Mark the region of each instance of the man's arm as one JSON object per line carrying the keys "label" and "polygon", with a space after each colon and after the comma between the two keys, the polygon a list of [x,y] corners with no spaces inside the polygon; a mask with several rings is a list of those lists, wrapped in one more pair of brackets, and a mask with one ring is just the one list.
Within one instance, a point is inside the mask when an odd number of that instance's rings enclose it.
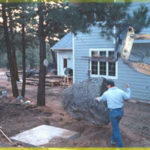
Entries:
{"label": "man's arm", "polygon": [[106,98],[106,94],[105,92],[102,96],[98,97],[97,97],[94,99],[100,102],[101,101],[106,101],[107,99]]}
{"label": "man's arm", "polygon": [[126,92],[123,91],[123,99],[125,100],[129,100],[131,97],[131,91],[129,85],[127,83],[126,88]]}

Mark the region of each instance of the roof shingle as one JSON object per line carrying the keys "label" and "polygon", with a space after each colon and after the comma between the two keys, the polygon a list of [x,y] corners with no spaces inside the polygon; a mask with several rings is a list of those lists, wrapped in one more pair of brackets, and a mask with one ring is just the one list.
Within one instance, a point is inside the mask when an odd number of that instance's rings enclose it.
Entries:
{"label": "roof shingle", "polygon": [[60,38],[60,42],[59,40],[55,45],[50,48],[53,50],[67,50],[65,49],[70,50],[72,50],[72,34],[70,31],[69,33],[65,35],[61,40]]}

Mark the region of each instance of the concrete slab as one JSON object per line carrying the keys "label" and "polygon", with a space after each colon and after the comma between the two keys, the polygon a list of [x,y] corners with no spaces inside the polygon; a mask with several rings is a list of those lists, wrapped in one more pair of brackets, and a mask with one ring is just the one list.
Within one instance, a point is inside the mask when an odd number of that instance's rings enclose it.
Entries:
{"label": "concrete slab", "polygon": [[52,140],[52,139],[57,137],[66,138],[70,138],[78,135],[78,132],[73,131],[60,128],[59,128],[52,126],[45,125],[41,125],[41,126],[36,127],[32,129],[25,131],[16,135],[10,138],[13,140],[14,140],[28,144],[28,145],[39,146],[46,144]]}

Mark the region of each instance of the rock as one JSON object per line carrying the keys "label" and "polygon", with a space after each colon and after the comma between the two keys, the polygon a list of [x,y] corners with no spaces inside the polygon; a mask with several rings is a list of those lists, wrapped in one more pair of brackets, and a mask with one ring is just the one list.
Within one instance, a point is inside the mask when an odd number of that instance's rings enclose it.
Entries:
{"label": "rock", "polygon": [[106,79],[100,78],[98,79],[92,79],[88,80],[75,84],[64,91],[62,96],[63,98],[63,104],[64,108],[73,118],[78,119],[82,119],[87,121],[96,125],[104,125],[109,123],[108,113],[107,109],[106,102],[100,102],[94,101],[95,97],[97,97],[101,95],[107,89],[106,86]]}
{"label": "rock", "polygon": [[29,101],[25,101],[24,104],[31,104],[31,101],[27,100]]}

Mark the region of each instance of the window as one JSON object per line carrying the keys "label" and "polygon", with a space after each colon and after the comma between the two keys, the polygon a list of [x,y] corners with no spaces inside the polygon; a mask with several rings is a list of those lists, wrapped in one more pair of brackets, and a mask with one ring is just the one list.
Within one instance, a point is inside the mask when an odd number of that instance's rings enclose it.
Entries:
{"label": "window", "polygon": [[[109,68],[108,66],[109,71],[108,75],[111,76],[115,76],[116,68],[115,70],[116,66],[116,63],[114,62],[108,62],[108,64]],[[109,51],[108,54],[109,57],[112,58],[114,57],[114,52],[113,51]]]}
{"label": "window", "polygon": [[109,57],[112,58],[114,57],[114,51],[109,51],[108,54]]}
{"label": "window", "polygon": [[65,57],[63,60],[63,64],[64,68],[67,68],[67,59]]}
{"label": "window", "polygon": [[92,51],[92,57],[98,57],[99,56],[99,52],[97,51]]}
{"label": "window", "polygon": [[92,63],[92,74],[97,74],[98,72],[98,62],[96,61],[92,61],[91,65]]}
{"label": "window", "polygon": [[109,66],[108,71],[109,69],[109,74],[107,75],[111,76],[115,76],[115,72],[116,68],[115,70],[116,66],[115,64],[117,63],[111,62],[108,63]]}
{"label": "window", "polygon": [[102,61],[99,59],[96,58],[106,58],[108,57],[113,59],[114,55],[114,50],[112,49],[90,49],[90,57],[94,58],[95,59],[91,59],[90,66],[91,72],[91,76],[96,77],[100,76],[108,78],[117,78],[117,69],[118,65],[116,64],[119,62],[108,62]]}
{"label": "window", "polygon": [[100,62],[100,73],[98,74],[102,75],[106,75],[106,62]]}
{"label": "window", "polygon": [[[102,62],[100,61],[99,63],[100,67],[99,71],[101,72],[98,74],[102,75],[106,75],[106,62]],[[106,52],[105,51],[101,51],[99,52],[101,57],[106,57]]]}
{"label": "window", "polygon": [[100,56],[105,57],[106,57],[106,53],[107,52],[103,51],[98,52],[100,53]]}

